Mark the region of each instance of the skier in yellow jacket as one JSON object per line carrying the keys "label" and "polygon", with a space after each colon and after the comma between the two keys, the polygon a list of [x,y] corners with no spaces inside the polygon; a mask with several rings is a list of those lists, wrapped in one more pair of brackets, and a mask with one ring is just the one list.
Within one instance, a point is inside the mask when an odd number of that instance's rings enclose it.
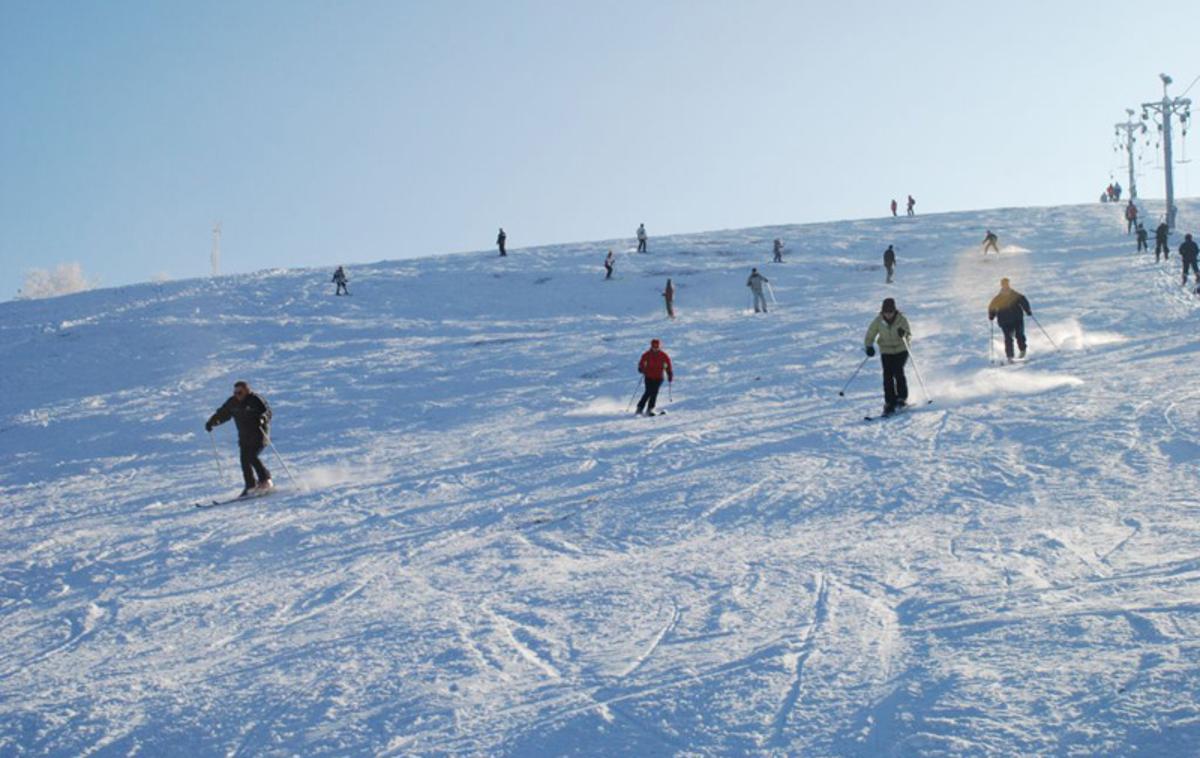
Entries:
{"label": "skier in yellow jacket", "polygon": [[877,343],[881,357],[885,402],[883,415],[888,417],[907,404],[908,390],[904,367],[908,359],[908,342],[911,337],[910,326],[905,316],[897,310],[893,297],[882,301],[881,311],[869,325],[864,342],[865,351],[868,356],[874,356]]}

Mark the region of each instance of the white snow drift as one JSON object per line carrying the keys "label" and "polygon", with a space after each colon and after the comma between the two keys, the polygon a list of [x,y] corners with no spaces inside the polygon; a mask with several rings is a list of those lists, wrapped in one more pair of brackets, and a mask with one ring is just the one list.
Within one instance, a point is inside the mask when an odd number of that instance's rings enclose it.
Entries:
{"label": "white snow drift", "polygon": [[[1200,743],[1200,534],[1196,298],[1178,287],[1178,272],[1135,254],[1117,208],[1098,205],[876,220],[652,238],[650,255],[620,255],[615,281],[602,281],[606,242],[350,267],[352,297],[333,297],[328,271],[288,271],[90,292],[0,307],[0,755],[553,755],[864,755],[1193,754]],[[307,492],[290,482],[271,456],[280,492],[266,500],[200,511],[192,503],[235,492],[232,430],[217,430],[226,478],[220,482],[202,423],[240,377],[251,381],[275,406],[275,440]],[[844,399],[836,394],[862,356],[862,333],[884,296],[894,296],[915,330],[914,354],[935,402],[888,422],[864,423],[881,405],[877,360],[870,361]],[[1030,364],[990,368],[985,308],[1002,275],[1027,294],[1060,352],[1030,323]],[[647,420],[626,415],[637,356],[658,336],[678,367],[667,416]],[[749,266],[765,271],[782,306],[763,317],[747,314]],[[677,286],[678,320],[665,321],[659,291],[669,275]],[[880,253],[891,242],[900,254],[896,284],[885,287]],[[983,261],[977,246],[986,227],[997,231],[1006,252]],[[767,264],[776,235],[789,243],[787,263]],[[1200,206],[1181,203],[1184,224]]]}

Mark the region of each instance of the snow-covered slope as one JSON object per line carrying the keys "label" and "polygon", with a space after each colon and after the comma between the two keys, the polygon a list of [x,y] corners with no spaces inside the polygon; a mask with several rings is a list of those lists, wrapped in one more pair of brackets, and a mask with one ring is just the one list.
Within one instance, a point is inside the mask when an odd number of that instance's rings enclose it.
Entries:
{"label": "snow-covered slope", "polygon": [[[1099,205],[957,214],[652,238],[650,255],[620,254],[616,280],[602,281],[602,243],[352,267],[351,298],[333,298],[328,271],[292,271],[109,290],[0,308],[0,754],[300,755],[476,753],[526,755],[788,754],[833,755],[1195,754],[1200,748],[1200,460],[1196,298],[1178,287],[1178,258],[1158,267],[1124,234],[1120,208]],[[275,406],[275,440],[306,493],[269,457],[281,492],[269,499],[200,511],[192,503],[237,491],[232,427],[217,430],[226,481],[220,483],[203,423],[238,378],[248,378]],[[870,361],[845,397],[836,394],[860,360],[862,333],[885,295],[894,295],[915,329],[914,357],[935,402],[889,422],[863,422],[881,406],[877,361]],[[1003,274],[1024,292],[1061,353],[1030,323],[1031,363],[990,368],[985,307]],[[638,356],[657,335],[679,371],[668,415],[650,420],[626,414]],[[747,314],[750,265],[770,276],[780,307],[765,317]],[[669,275],[677,284],[679,320],[666,322],[658,293]],[[884,286],[879,256],[889,242],[900,252],[897,283]],[[1004,255],[984,262],[978,244],[986,226],[1000,233]],[[773,236],[789,242],[788,262],[767,265]],[[1180,218],[1196,220],[1200,203],[1187,202]]]}

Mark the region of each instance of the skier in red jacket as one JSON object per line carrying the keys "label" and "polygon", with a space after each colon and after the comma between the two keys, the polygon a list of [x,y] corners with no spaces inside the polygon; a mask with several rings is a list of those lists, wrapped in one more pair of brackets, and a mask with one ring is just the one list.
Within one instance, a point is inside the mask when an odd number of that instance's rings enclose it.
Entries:
{"label": "skier in red jacket", "polygon": [[637,405],[637,415],[642,415],[644,410],[646,416],[656,416],[654,410],[658,393],[665,373],[668,382],[673,382],[673,369],[670,357],[660,349],[660,340],[652,339],[650,349],[642,355],[638,365],[638,372],[643,375],[645,390]]}

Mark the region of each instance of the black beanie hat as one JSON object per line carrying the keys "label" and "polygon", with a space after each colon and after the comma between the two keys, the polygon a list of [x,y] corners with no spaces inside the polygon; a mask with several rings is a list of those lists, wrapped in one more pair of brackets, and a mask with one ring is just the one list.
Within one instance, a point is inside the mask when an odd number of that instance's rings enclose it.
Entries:
{"label": "black beanie hat", "polygon": [[881,308],[881,312],[892,312],[896,311],[895,302],[893,298],[887,298],[883,300]]}

